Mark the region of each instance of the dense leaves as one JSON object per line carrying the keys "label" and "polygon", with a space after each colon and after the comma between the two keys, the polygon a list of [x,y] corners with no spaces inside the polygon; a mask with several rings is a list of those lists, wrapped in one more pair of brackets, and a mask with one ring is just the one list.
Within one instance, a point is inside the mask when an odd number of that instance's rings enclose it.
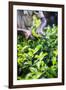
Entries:
{"label": "dense leaves", "polygon": [[[20,80],[22,79],[26,80],[29,79],[33,79],[48,78],[56,78],[58,75],[58,48],[57,50],[58,46],[57,48],[58,44],[58,38],[57,36],[58,30],[57,26],[53,25],[53,27],[47,26],[44,30],[44,35],[40,37],[39,38],[37,33],[36,35],[36,32],[33,31],[34,39],[25,39],[25,38],[22,34],[18,34],[17,37],[17,61],[18,69],[17,74],[18,78],[16,79]],[[34,26],[32,30],[35,30]]]}

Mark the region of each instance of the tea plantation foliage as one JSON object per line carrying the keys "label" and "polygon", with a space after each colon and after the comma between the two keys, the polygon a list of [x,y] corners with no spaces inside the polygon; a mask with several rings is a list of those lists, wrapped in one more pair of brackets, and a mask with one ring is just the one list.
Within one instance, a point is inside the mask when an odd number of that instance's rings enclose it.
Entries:
{"label": "tea plantation foliage", "polygon": [[32,27],[32,34],[34,38],[35,39],[26,39],[22,34],[18,34],[17,37],[17,69],[18,67],[17,74],[17,79],[19,80],[23,79],[24,80],[35,79],[50,78],[57,78],[58,74],[58,27],[54,25],[52,26],[54,27],[47,26],[44,30],[44,35],[38,35],[36,32],[36,27]]}

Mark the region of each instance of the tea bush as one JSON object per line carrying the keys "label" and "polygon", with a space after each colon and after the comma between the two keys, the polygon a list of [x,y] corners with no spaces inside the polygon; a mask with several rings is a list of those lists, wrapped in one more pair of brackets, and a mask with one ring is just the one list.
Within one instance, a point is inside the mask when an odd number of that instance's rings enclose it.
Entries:
{"label": "tea bush", "polygon": [[[34,39],[26,39],[22,34],[18,34],[17,37],[17,64],[18,68],[17,73],[18,80],[25,79],[23,80],[34,79],[49,78],[57,78],[58,74],[58,27],[54,25],[52,26],[54,27],[47,26],[44,30],[44,35],[40,35],[40,38],[36,33],[36,36],[34,31],[33,31]],[[35,28],[31,29],[34,30],[35,30]]]}

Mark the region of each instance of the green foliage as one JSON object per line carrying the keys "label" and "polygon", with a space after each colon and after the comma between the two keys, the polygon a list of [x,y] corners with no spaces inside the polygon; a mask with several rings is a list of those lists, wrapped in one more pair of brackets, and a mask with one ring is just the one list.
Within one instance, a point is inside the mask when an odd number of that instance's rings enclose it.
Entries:
{"label": "green foliage", "polygon": [[[57,26],[54,26],[52,27],[49,26],[45,28],[44,33],[45,36],[42,36],[37,38],[35,37],[35,39],[34,40],[30,39],[27,39],[26,41],[25,37],[24,37],[20,34],[17,35],[17,56],[18,72],[18,78],[16,79],[20,80],[22,79],[26,80],[29,79],[33,79],[48,78],[56,78],[58,75],[58,37],[57,33],[58,35],[58,30]],[[36,34],[37,35],[35,31],[34,33]],[[34,37],[35,35],[33,33]]]}
{"label": "green foliage", "polygon": [[32,35],[37,38],[37,39],[41,37],[41,35],[36,33],[36,28],[34,26],[32,29]]}
{"label": "green foliage", "polygon": [[32,35],[38,39],[38,38],[43,37],[41,35],[36,33],[36,29],[40,26],[41,22],[39,18],[38,19],[36,15],[33,15],[33,22],[32,31]]}
{"label": "green foliage", "polygon": [[33,26],[37,28],[39,28],[37,27],[41,24],[41,20],[39,18],[38,19],[36,15],[33,15],[33,23],[34,25]]}
{"label": "green foliage", "polygon": [[49,78],[56,78],[58,75],[58,46],[57,48],[58,44],[58,35],[57,37],[58,31],[58,27],[54,25],[53,26],[53,27],[48,26],[44,29],[44,33],[43,35],[39,34],[36,33],[37,28],[40,26],[41,22],[41,20],[35,15],[33,15],[33,20],[32,33],[32,37],[33,35],[34,39],[26,39],[23,35],[19,34],[17,36],[17,70],[18,68],[17,75],[17,79],[19,80],[23,79],[25,80],[34,79]]}

